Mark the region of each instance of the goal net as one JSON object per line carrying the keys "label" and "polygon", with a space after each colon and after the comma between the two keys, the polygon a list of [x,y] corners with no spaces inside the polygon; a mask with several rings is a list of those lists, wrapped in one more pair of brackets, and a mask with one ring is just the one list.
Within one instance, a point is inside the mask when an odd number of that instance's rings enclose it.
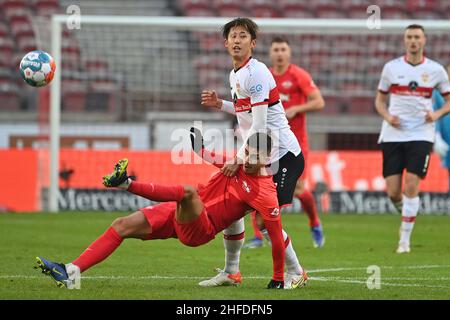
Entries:
{"label": "goal net", "polygon": [[[82,16],[79,28],[70,30],[67,26],[67,16],[55,15],[51,23],[36,23],[42,49],[50,51],[57,62],[57,71],[52,84],[50,121],[51,147],[47,160],[48,176],[42,184],[43,189],[50,190],[44,200],[45,207],[56,212],[66,200],[59,189],[101,189],[101,176],[111,169],[115,161],[126,156],[135,159],[133,165],[139,178],[152,178],[164,182],[193,183],[201,178],[206,180],[212,171],[202,166],[198,169],[173,165],[170,154],[179,141],[174,140],[173,132],[181,128],[187,129],[195,120],[204,121],[205,126],[229,134],[226,129],[233,128],[233,118],[221,113],[204,109],[200,104],[200,94],[203,89],[215,89],[220,96],[230,100],[228,79],[231,63],[223,43],[220,27],[231,19],[224,18],[150,17],[128,16]],[[316,154],[315,164],[308,167],[310,188],[323,178],[330,189],[332,176],[326,169],[330,158],[329,150],[376,150],[376,140],[381,121],[374,111],[373,103],[382,67],[389,60],[402,55],[404,51],[402,35],[405,27],[412,23],[424,24],[428,37],[426,56],[445,64],[450,50],[450,23],[441,21],[382,20],[380,29],[369,29],[366,20],[326,19],[255,19],[261,29],[253,56],[270,66],[268,51],[272,37],[282,35],[288,39],[292,48],[292,61],[309,71],[325,98],[326,106],[322,113],[311,116],[309,124],[312,149],[323,151]],[[379,153],[360,154],[354,151],[337,155],[340,159],[344,159],[351,178],[336,184],[334,190],[381,190]],[[438,178],[442,174],[438,159],[433,158],[431,175],[424,184],[429,191],[444,192],[447,184]]]}

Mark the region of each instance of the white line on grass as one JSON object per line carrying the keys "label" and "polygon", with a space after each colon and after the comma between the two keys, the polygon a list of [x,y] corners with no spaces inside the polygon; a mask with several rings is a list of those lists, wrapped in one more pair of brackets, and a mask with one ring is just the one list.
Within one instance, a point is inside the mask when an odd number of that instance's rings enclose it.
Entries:
{"label": "white line on grass", "polygon": [[[109,276],[99,275],[97,276],[83,276],[82,279],[97,280],[118,280],[122,279],[131,280],[178,280],[182,279],[193,280],[204,279],[209,276],[162,276],[158,275],[140,276],[123,276],[119,275],[115,276]],[[413,287],[422,287],[440,289],[450,289],[450,286],[415,284],[408,284],[385,282],[383,280],[423,281],[446,281],[450,280],[450,277],[423,277],[419,278],[409,277],[382,277],[382,286]],[[357,280],[360,279],[366,279],[362,277],[355,277],[351,278],[345,277],[310,277],[309,280],[316,281],[334,282],[358,284],[366,284],[366,280]],[[417,266],[380,266],[381,269],[421,269],[444,268],[450,268],[450,265],[419,265]],[[366,270],[367,267],[353,267],[349,268],[334,268],[310,270],[307,273],[323,273],[358,270]],[[0,275],[0,279],[35,279],[42,278],[42,276],[16,275]],[[245,279],[266,279],[268,276],[246,276]]]}

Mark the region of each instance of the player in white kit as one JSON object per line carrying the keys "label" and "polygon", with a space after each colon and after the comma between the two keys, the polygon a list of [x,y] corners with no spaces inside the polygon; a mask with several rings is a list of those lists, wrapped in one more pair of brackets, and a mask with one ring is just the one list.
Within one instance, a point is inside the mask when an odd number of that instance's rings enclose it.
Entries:
{"label": "player in white kit", "polygon": [[[273,76],[267,66],[252,57],[252,50],[256,44],[257,25],[249,18],[237,18],[227,23],[223,28],[224,43],[232,59],[234,69],[230,73],[230,82],[232,102],[219,99],[214,91],[202,91],[202,105],[217,108],[236,115],[244,144],[248,136],[259,130],[266,130],[270,132],[274,146],[271,159],[271,168],[277,188],[279,207],[291,204],[296,183],[304,168],[304,159],[298,142],[288,123]],[[210,279],[200,282],[201,286],[235,285],[240,283],[239,263],[240,251],[244,241],[244,221],[242,218],[224,231],[224,242],[226,254],[224,270],[219,270],[218,275]],[[286,248],[286,261],[287,273],[285,280],[287,287],[293,288],[305,282],[307,277],[297,259],[288,235],[283,231]],[[225,165],[221,171],[228,176],[233,176],[238,168],[238,162],[242,159],[244,148],[239,148],[235,162]],[[264,229],[260,231],[267,237],[267,233]]]}
{"label": "player in white kit", "polygon": [[[425,178],[428,169],[430,157],[435,135],[435,121],[450,112],[450,86],[448,76],[442,65],[424,56],[423,52],[426,41],[424,29],[421,25],[410,25],[405,29],[404,40],[406,48],[406,55],[395,59],[385,64],[383,69],[375,103],[377,111],[384,118],[379,139],[383,155],[383,175],[386,181],[387,193],[396,208],[402,215],[402,221],[400,229],[400,237],[397,253],[410,253],[410,238],[416,217],[420,207],[419,192],[420,180]],[[433,111],[432,104],[432,92],[435,87],[445,97],[446,103],[440,110]],[[390,95],[389,107],[387,107],[388,95]],[[406,173],[403,181],[403,172],[405,168]],[[404,180],[404,189],[402,185]]]}

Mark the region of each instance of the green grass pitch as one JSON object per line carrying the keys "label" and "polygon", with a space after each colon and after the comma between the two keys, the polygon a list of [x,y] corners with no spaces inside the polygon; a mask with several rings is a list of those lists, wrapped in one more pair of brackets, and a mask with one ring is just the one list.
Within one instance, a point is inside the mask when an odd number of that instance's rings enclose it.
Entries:
{"label": "green grass pitch", "polygon": [[[201,288],[197,284],[200,280],[214,275],[213,268],[223,266],[224,252],[221,233],[213,241],[202,247],[190,248],[183,245],[175,239],[151,241],[126,240],[110,258],[84,273],[81,283],[81,290],[58,289],[50,278],[33,269],[37,254],[49,259],[67,263],[75,258],[121,214],[101,213],[64,213],[60,214],[0,214],[0,299],[216,299],[220,300],[245,299],[450,299],[450,216],[419,216],[413,233],[411,253],[400,255],[394,253],[398,239],[399,216],[387,215],[321,215],[327,240],[323,249],[313,249],[306,217],[302,215],[284,215],[283,220],[284,227],[291,236],[300,261],[309,272],[310,280],[307,286],[294,290],[265,290],[271,274],[271,261],[270,248],[243,250],[241,257],[241,269],[244,279],[241,287]],[[380,267],[381,289],[368,289],[366,283],[368,277],[367,266],[376,265]],[[251,230],[247,223],[247,238],[251,237]]]}

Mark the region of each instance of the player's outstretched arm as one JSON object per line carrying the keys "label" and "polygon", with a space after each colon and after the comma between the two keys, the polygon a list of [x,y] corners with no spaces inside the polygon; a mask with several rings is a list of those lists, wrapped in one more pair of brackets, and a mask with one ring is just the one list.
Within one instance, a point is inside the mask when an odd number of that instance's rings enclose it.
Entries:
{"label": "player's outstretched arm", "polygon": [[204,144],[202,133],[199,129],[195,127],[191,127],[190,132],[191,146],[194,152],[207,162],[214,165],[219,168],[223,167],[227,161],[231,160],[233,158],[227,158],[226,155],[214,152],[211,152],[205,149]]}
{"label": "player's outstretched arm", "polygon": [[216,91],[204,90],[201,95],[201,104],[206,107],[210,107],[218,109],[234,115],[236,114],[235,111],[233,103],[229,101],[218,98]]}

